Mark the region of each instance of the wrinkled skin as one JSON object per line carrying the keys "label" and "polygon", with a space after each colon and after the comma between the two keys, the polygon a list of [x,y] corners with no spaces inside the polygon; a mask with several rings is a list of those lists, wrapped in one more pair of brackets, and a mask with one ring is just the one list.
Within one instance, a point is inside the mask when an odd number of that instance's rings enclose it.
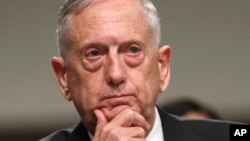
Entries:
{"label": "wrinkled skin", "polygon": [[104,1],[98,1],[92,4],[86,9],[82,11],[77,15],[73,15],[67,23],[68,29],[68,33],[71,43],[68,55],[67,60],[60,57],[52,57],[52,65],[57,76],[63,96],[68,100],[73,102],[84,124],[87,128],[94,136],[94,141],[105,140],[143,140],[152,128],[155,118],[155,105],[159,93],[165,90],[169,83],[170,71],[170,65],[169,63],[171,52],[170,46],[165,46],[159,49],[155,44],[148,23],[142,10],[141,2],[133,0],[108,0]]}

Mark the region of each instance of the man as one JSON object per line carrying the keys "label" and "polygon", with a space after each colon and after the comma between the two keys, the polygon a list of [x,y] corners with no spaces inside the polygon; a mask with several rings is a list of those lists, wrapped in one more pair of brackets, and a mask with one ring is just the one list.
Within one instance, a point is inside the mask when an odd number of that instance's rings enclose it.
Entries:
{"label": "man", "polygon": [[159,48],[160,38],[160,27],[156,10],[152,3],[148,0],[68,0],[63,6],[60,12],[57,32],[58,34],[58,44],[61,57],[52,57],[52,65],[59,82],[61,90],[65,99],[73,102],[81,118],[81,122],[77,126],[67,129],[59,131],[41,140],[44,141],[115,141],[119,140],[128,141],[162,141],[166,140],[171,141],[202,141],[206,140],[217,141],[227,141],[229,138],[228,131],[229,125],[221,122],[183,120],[165,113],[156,107],[157,95],[166,89],[169,83],[170,75],[170,64],[171,48],[167,45]]}

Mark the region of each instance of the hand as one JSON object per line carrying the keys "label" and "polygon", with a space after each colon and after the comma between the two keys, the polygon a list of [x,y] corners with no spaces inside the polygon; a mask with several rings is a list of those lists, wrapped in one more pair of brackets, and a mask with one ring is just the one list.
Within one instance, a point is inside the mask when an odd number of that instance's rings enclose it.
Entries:
{"label": "hand", "polygon": [[97,118],[97,124],[93,141],[142,141],[146,141],[145,138],[145,131],[150,129],[150,126],[142,115],[130,109],[125,109],[116,116],[109,122],[107,120],[105,116],[101,110],[95,110],[94,113],[96,114]]}

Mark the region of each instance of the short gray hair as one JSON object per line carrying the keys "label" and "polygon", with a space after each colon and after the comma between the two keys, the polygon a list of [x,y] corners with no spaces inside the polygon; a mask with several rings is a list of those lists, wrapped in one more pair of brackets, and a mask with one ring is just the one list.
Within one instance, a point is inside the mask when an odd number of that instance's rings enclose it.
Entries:
{"label": "short gray hair", "polygon": [[[59,16],[57,28],[56,33],[57,31],[57,43],[61,56],[65,59],[67,56],[66,52],[67,53],[69,49],[70,41],[68,37],[66,24],[71,14],[78,14],[84,9],[92,3],[96,1],[97,0],[66,0],[59,12]],[[157,11],[151,0],[140,0],[141,3],[148,21],[154,38],[155,44],[158,47],[160,43],[161,38],[160,19],[159,19]]]}

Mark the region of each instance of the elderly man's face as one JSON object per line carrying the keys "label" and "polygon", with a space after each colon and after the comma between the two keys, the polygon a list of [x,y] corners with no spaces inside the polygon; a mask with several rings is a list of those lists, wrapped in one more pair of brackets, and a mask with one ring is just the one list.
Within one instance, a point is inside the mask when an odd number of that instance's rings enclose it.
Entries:
{"label": "elderly man's face", "polygon": [[129,108],[143,115],[149,121],[154,119],[154,108],[157,98],[158,93],[164,90],[168,84],[170,47],[163,48],[161,53],[159,53],[152,36],[146,19],[139,1],[131,0],[107,0],[105,1],[99,1],[91,5],[86,9],[77,15],[73,15],[68,24],[69,37],[72,43],[70,49],[68,62],[66,66],[62,64],[61,70],[57,71],[57,65],[59,61],[55,57],[52,61],[55,71],[57,72],[63,93],[66,99],[73,101],[81,117],[85,124],[94,124],[96,121],[93,110],[100,109],[109,121],[120,112],[125,109]]}

